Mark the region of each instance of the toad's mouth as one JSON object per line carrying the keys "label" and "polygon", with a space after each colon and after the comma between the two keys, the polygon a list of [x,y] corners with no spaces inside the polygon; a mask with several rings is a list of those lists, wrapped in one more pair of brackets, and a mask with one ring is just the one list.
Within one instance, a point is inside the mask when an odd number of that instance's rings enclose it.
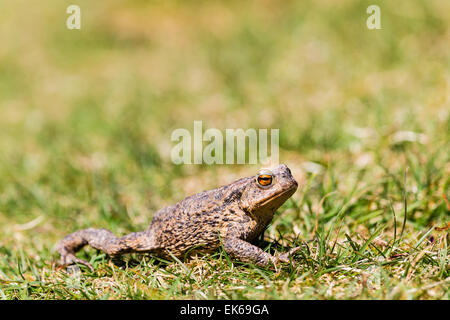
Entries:
{"label": "toad's mouth", "polygon": [[285,195],[285,194],[289,194],[289,196],[285,199],[287,200],[297,189],[298,185],[297,184],[293,184],[288,188],[283,190],[273,195],[262,202],[256,204],[255,209],[263,207],[272,202],[276,199],[281,197]]}

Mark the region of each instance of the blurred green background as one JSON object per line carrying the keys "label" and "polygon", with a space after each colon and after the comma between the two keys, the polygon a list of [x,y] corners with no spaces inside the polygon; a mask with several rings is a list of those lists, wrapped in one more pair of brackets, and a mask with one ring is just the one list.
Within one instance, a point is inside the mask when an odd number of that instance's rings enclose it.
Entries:
{"label": "blurred green background", "polygon": [[[193,120],[202,120],[204,128],[280,128],[280,162],[287,163],[303,186],[310,175],[312,161],[324,170],[310,185],[305,213],[328,192],[337,191],[343,199],[355,185],[380,183],[380,189],[371,194],[363,208],[386,208],[388,199],[393,199],[401,213],[403,171],[409,166],[408,190],[410,202],[414,204],[408,225],[419,230],[427,226],[447,222],[448,213],[442,196],[449,178],[450,106],[450,0],[357,1],[344,0],[288,1],[167,1],[8,0],[0,2],[0,245],[5,252],[21,250],[47,267],[55,257],[50,251],[55,242],[69,232],[86,227],[108,227],[119,234],[145,228],[155,210],[182,199],[187,195],[230,182],[235,178],[256,173],[252,166],[176,166],[170,162],[170,133],[177,128],[193,129]],[[381,7],[381,30],[368,30],[366,7],[375,3]],[[68,30],[66,9],[72,3],[81,7],[81,30]],[[301,215],[285,225],[289,232],[296,223],[303,226],[306,218]],[[300,228],[307,239],[314,226],[308,225]],[[336,204],[330,201],[324,208],[325,214]],[[389,209],[382,219],[392,218]]]}

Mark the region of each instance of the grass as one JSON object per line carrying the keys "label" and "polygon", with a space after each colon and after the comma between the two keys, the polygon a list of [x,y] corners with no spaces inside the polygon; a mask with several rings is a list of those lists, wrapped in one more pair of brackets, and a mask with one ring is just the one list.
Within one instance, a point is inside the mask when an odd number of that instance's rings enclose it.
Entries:
{"label": "grass", "polygon": [[[382,30],[367,30],[365,9],[374,1],[265,1],[261,2],[181,1],[77,1],[82,10],[82,30],[70,31],[65,28],[65,8],[74,2],[47,0],[33,6],[22,0],[0,3],[1,48],[0,57],[0,299],[450,299],[448,239],[450,167],[450,60],[448,46],[450,35],[450,4],[445,1],[375,1],[381,8]],[[162,261],[152,257],[131,255],[118,262],[88,248],[79,255],[94,264],[95,273],[81,266],[67,271],[57,269],[54,244],[69,232],[88,227],[105,227],[119,235],[145,229],[155,211],[194,193],[228,183],[239,177],[254,174],[258,166],[240,165],[209,166],[205,165],[177,166],[170,162],[171,132],[177,128],[193,129],[193,120],[202,120],[205,128],[280,128],[280,161],[288,164],[301,187],[279,211],[265,234],[266,248],[302,246],[292,264],[277,272],[230,260],[224,252],[185,261]]]}

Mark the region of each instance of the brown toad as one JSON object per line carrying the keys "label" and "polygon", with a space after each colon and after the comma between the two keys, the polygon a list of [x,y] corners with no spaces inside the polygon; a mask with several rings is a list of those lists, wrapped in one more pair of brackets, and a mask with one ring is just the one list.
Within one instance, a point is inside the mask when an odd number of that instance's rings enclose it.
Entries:
{"label": "brown toad", "polygon": [[109,230],[91,228],[78,231],[67,236],[60,241],[56,247],[61,256],[61,265],[80,263],[92,267],[89,263],[76,257],[75,253],[85,245],[89,245],[112,256],[133,252],[142,253],[149,253],[166,258],[173,256],[182,258],[195,253],[210,253],[215,251],[222,245],[227,254],[239,260],[266,267],[279,261],[288,262],[288,256],[299,249],[295,248],[284,254],[273,256],[254,245],[250,243],[262,234],[272,219],[275,211],[288,199],[292,196],[299,186],[286,165],[282,164],[272,170],[262,169],[258,175],[239,179],[231,184],[190,196],[174,205],[162,209],[156,213],[148,229],[144,231],[129,234],[119,238]]}

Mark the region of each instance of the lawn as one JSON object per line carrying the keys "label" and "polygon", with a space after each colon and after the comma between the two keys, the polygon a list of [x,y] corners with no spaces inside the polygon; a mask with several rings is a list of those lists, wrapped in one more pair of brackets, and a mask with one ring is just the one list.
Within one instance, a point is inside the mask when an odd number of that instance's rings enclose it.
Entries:
{"label": "lawn", "polygon": [[[7,0],[0,3],[0,299],[449,299],[450,147],[450,2],[443,0],[355,1],[310,0],[300,1],[138,1],[43,0],[32,4],[24,0]],[[185,261],[163,261],[152,256],[129,255],[116,262],[101,253],[86,247],[78,256],[94,264],[94,273],[83,266],[60,269],[54,246],[64,235],[88,227],[108,228],[118,235],[145,230],[156,211],[189,195],[229,183],[238,178],[255,174],[260,165],[175,165],[171,160],[171,133],[179,127],[192,131],[195,119],[203,121],[204,128],[275,128],[280,130],[280,162],[288,164],[299,184],[299,190],[279,209],[265,234],[266,248],[279,245],[304,248],[292,258],[295,263],[273,271],[229,259],[223,251]],[[67,7],[72,4],[81,6],[81,30],[66,29]],[[376,3],[381,9],[381,30],[368,30],[366,7]]]}

